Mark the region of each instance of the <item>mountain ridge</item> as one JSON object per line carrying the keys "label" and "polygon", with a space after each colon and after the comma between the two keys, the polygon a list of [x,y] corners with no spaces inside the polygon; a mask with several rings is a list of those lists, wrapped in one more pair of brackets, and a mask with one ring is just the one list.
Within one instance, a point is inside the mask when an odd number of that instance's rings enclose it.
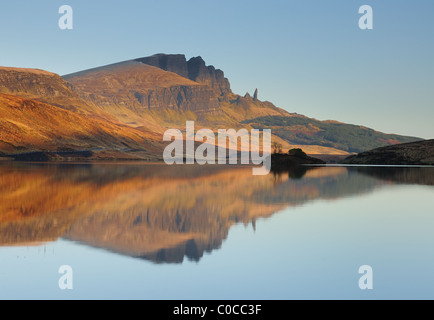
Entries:
{"label": "mountain ridge", "polygon": [[[29,99],[35,104],[41,103],[49,105],[38,109],[35,119],[43,117],[52,119],[52,123],[57,123],[58,127],[49,126],[54,136],[62,136],[62,121],[70,125],[67,120],[56,121],[44,113],[55,111],[59,116],[58,108],[86,118],[77,122],[90,124],[88,120],[94,120],[95,132],[101,129],[111,143],[105,144],[101,141],[92,144],[92,148],[111,148],[116,152],[122,149],[118,142],[126,137],[135,137],[128,144],[139,150],[146,152],[150,145],[155,158],[161,158],[163,148],[162,134],[169,128],[184,130],[186,121],[195,121],[197,127],[209,128],[215,131],[222,128],[245,129],[249,130],[271,128],[273,135],[273,141],[281,145],[283,149],[302,148],[307,154],[346,154],[372,149],[372,147],[390,145],[420,138],[383,134],[369,129],[360,134],[361,127],[347,125],[334,120],[321,122],[296,113],[291,113],[267,101],[258,100],[258,88],[253,95],[247,94],[243,96],[233,93],[230,84],[223,71],[207,65],[200,56],[186,59],[185,55],[179,54],[172,55],[158,54],[153,56],[134,59],[60,76],[44,70],[0,67],[0,93],[17,97],[15,102],[3,95],[3,108],[10,108],[6,103],[31,103],[21,99]],[[17,147],[14,153],[37,151],[59,151],[54,144],[48,144],[49,150],[42,148],[47,146],[46,138],[42,144],[37,142],[33,145],[22,143],[24,137],[17,131],[15,136],[10,135],[7,141],[3,141],[0,135],[0,152],[8,154],[13,146]],[[74,149],[77,144],[76,138],[63,136],[64,140],[74,141],[69,149]],[[0,124],[4,129],[8,124],[5,119],[0,119]],[[31,119],[27,119],[25,125],[30,126]],[[45,129],[38,124],[34,124],[35,128]],[[265,123],[270,119],[279,123]],[[81,141],[78,145],[82,147],[87,145]],[[83,130],[78,123],[77,131]],[[14,121],[20,119],[8,119]]]}

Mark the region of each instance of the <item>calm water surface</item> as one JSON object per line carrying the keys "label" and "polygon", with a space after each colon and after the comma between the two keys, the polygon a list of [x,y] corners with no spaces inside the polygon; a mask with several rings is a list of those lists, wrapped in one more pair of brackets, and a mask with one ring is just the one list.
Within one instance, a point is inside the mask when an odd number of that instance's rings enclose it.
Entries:
{"label": "calm water surface", "polygon": [[[252,168],[148,165],[140,164],[5,164],[0,165],[0,299],[434,299],[434,168],[389,168],[327,167],[276,173],[265,176],[252,176]],[[358,270],[363,264],[373,267],[373,290],[360,291]],[[57,272],[62,265],[70,265],[73,271],[73,290],[60,290],[58,284],[61,275]]]}

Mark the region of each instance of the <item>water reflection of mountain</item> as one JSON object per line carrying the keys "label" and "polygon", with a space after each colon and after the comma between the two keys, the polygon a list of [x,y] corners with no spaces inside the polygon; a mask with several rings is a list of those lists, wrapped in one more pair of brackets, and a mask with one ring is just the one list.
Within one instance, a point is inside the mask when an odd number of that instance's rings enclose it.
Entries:
{"label": "water reflection of mountain", "polygon": [[61,238],[65,238],[126,255],[145,259],[160,263],[180,263],[186,258],[197,261],[206,253],[219,248],[226,237],[231,226],[238,223],[255,226],[256,219],[269,217],[289,206],[297,206],[316,199],[334,199],[369,192],[378,186],[387,183],[367,175],[344,168],[316,168],[305,172],[303,176],[293,173],[277,173],[266,176],[252,176],[251,168],[246,167],[192,166],[176,166],[132,164],[117,165],[113,164],[71,165],[14,165],[0,165],[0,191],[2,195],[0,206],[0,245],[23,245],[51,241]]}

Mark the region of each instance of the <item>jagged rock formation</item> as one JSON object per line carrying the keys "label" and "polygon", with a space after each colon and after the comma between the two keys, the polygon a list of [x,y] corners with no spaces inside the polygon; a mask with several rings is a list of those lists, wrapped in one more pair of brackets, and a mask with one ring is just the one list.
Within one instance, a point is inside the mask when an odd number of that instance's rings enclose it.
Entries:
{"label": "jagged rock formation", "polygon": [[186,59],[185,55],[179,54],[174,54],[170,55],[164,54],[157,54],[155,55],[136,59],[135,61],[152,66],[159,68],[163,70],[172,72],[177,74],[185,78],[189,78],[189,73]]}
{"label": "jagged rock formation", "polygon": [[217,94],[223,95],[231,93],[230,84],[228,79],[224,77],[224,74],[222,70],[216,69],[212,66],[206,66],[205,61],[200,57],[196,57],[190,59],[187,64],[189,73],[189,79],[193,80],[197,82],[205,84],[214,89]]}
{"label": "jagged rock formation", "polygon": [[[252,100],[252,98],[250,94],[250,93],[247,92],[244,96],[243,98],[248,100]],[[238,101],[241,101],[241,99],[238,99]]]}
{"label": "jagged rock formation", "polygon": [[160,54],[149,57],[141,58],[134,60],[136,61],[159,68],[163,70],[172,72],[191,80],[209,86],[218,96],[231,93],[230,84],[228,79],[224,77],[224,72],[212,66],[206,66],[205,61],[200,57],[195,57],[187,61],[185,55],[176,54],[172,55]]}
{"label": "jagged rock formation", "polygon": [[256,89],[254,93],[253,98],[254,101],[258,101],[258,89]]}

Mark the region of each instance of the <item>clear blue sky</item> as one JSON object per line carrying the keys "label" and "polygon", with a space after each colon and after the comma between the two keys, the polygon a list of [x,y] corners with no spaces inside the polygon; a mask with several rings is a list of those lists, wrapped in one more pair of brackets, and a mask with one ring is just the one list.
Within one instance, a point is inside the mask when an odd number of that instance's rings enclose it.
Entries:
{"label": "clear blue sky", "polygon": [[[184,53],[187,57],[202,56],[206,62],[224,70],[232,85],[234,92],[241,94],[258,88],[261,100],[268,100],[285,109],[322,120],[331,119],[367,126],[382,131],[434,139],[434,0],[333,0],[329,1],[315,0],[153,0],[93,1],[73,0],[16,0],[1,2],[0,7],[0,65],[7,66],[41,68],[63,75],[89,68],[157,53]],[[58,8],[66,3],[74,8],[74,30],[64,32],[58,28]],[[374,11],[374,30],[361,31],[358,27],[359,7],[366,4],[371,5]]]}

